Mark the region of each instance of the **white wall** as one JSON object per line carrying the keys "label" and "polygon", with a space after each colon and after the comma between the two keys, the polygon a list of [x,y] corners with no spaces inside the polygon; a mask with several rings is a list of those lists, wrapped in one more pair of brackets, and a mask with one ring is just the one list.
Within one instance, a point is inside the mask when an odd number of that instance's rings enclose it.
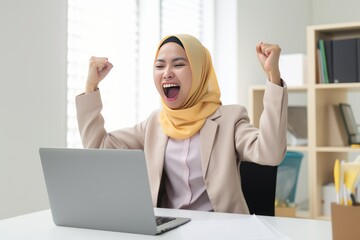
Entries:
{"label": "white wall", "polygon": [[313,13],[312,14],[312,24],[323,24],[340,23],[349,22],[360,21],[360,1],[358,0],[317,0],[312,2]]}
{"label": "white wall", "polygon": [[0,102],[1,106],[0,131],[0,219],[48,208],[48,202],[38,152],[38,148],[42,146],[66,146],[66,58],[67,6],[66,1],[28,0],[14,0],[12,1],[1,1],[0,14],[0,57],[0,77],[1,85]]}
{"label": "white wall", "polygon": [[217,1],[215,0],[215,30],[214,53],[213,60],[215,69],[221,92],[221,99],[223,104],[233,104],[237,102],[238,75],[237,66],[238,56],[237,52],[238,46],[238,24],[237,20],[238,12],[238,0],[225,0]]}
{"label": "white wall", "polygon": [[301,0],[303,1],[291,0],[253,1],[240,0],[238,6],[238,77],[238,103],[248,106],[248,91],[250,85],[257,85],[265,83],[265,75],[257,59],[255,48],[256,44],[261,41],[279,44],[282,50],[282,54],[293,53],[306,53],[306,26],[311,23],[311,9],[310,0]]}

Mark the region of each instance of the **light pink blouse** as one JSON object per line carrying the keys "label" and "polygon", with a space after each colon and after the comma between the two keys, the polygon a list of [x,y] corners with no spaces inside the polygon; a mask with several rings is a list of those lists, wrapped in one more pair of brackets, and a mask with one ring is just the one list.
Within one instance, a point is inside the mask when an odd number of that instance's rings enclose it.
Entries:
{"label": "light pink blouse", "polygon": [[178,140],[169,138],[166,149],[164,169],[166,173],[165,184],[165,192],[163,202],[163,207],[182,209],[186,209],[208,211],[213,210],[205,186],[204,179],[202,175],[202,169],[201,162],[199,132],[192,137],[184,140]]}

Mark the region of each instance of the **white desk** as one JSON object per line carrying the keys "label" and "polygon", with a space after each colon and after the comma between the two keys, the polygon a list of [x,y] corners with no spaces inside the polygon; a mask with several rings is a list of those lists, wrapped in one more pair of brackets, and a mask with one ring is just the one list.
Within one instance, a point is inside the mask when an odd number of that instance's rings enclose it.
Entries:
{"label": "white desk", "polygon": [[[226,240],[231,236],[237,236],[236,239],[239,239],[239,230],[232,228],[230,229],[226,224],[236,220],[244,220],[248,215],[231,214],[208,212],[162,209],[155,209],[156,215],[175,216],[189,217],[193,220],[178,228],[157,236],[151,236],[114,232],[64,227],[58,227],[53,224],[52,218],[50,210],[42,211],[7,219],[0,220],[0,240],[21,240],[25,239],[48,240],[80,240],[84,239],[88,240],[103,239],[101,240],[142,239],[169,239],[173,240],[180,239],[195,239],[190,236],[200,235],[205,237],[199,239],[218,239],[219,235],[227,236]],[[257,216],[261,220],[271,228],[272,227],[289,239],[310,240],[332,239],[331,226],[331,222],[323,220],[314,220],[290,218]],[[209,223],[217,223],[216,227],[210,230],[213,234],[215,230],[217,236],[208,236],[204,230],[208,226],[214,226]]]}

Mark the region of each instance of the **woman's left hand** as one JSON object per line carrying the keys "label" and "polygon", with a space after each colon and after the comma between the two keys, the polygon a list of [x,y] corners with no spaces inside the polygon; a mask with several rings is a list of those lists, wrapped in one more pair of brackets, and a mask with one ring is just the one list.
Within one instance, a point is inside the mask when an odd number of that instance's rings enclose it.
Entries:
{"label": "woman's left hand", "polygon": [[279,59],[281,50],[280,47],[276,44],[272,44],[266,43],[260,42],[262,43],[257,44],[256,48],[257,56],[262,67],[266,74],[268,79],[272,82],[278,85],[281,85],[281,83],[279,65]]}

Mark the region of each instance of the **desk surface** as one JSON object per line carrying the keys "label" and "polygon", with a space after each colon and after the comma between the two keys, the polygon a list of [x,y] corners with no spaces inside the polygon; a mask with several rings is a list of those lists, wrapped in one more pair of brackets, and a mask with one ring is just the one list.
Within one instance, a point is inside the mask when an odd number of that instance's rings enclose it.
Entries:
{"label": "desk surface", "polygon": [[[41,211],[12,218],[0,220],[0,239],[26,239],[49,240],[65,239],[70,240],[77,239],[84,239],[88,240],[97,239],[107,240],[134,239],[170,239],[174,240],[179,239],[188,239],[193,236],[201,236],[201,239],[219,239],[219,236],[224,236],[225,240],[234,237],[238,239],[241,234],[237,228],[230,228],[228,223],[235,223],[239,220],[249,219],[248,215],[207,212],[180,210],[163,209],[155,209],[156,215],[188,217],[192,218],[191,222],[163,234],[156,236],[150,236],[115,232],[63,227],[54,226],[50,210]],[[257,220],[261,220],[265,225],[283,235],[285,239],[302,239],[313,240],[332,239],[331,221],[292,218],[276,217],[257,216]],[[217,226],[212,228],[210,226]]]}

